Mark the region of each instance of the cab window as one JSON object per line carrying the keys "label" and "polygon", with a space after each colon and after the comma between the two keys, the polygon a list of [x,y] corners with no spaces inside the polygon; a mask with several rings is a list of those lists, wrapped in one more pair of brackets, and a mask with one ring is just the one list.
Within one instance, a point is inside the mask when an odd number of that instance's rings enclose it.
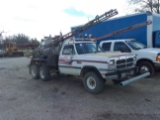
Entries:
{"label": "cab window", "polygon": [[103,43],[102,47],[103,51],[110,51],[111,46],[111,42],[106,42],[108,43]]}
{"label": "cab window", "polygon": [[128,52],[131,52],[130,48],[124,43],[122,42],[116,42],[114,46],[114,51]]}
{"label": "cab window", "polygon": [[74,46],[72,45],[69,45],[65,46],[62,52],[62,55],[74,55],[75,53]]}

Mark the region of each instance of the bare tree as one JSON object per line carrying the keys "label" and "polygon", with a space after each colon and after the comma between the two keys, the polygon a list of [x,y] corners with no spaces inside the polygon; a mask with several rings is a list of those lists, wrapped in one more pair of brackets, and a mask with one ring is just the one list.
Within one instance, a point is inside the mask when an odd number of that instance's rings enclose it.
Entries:
{"label": "bare tree", "polygon": [[148,11],[149,11],[153,13],[157,13],[160,14],[160,9],[159,11],[160,5],[159,0],[128,0],[130,4],[138,5],[136,9],[134,10],[137,11],[141,12]]}
{"label": "bare tree", "polygon": [[5,31],[1,31],[0,34],[1,37],[2,35],[4,32]]}
{"label": "bare tree", "polygon": [[3,31],[1,31],[0,34],[0,44],[2,44],[3,40],[3,36],[1,35],[5,32]]}

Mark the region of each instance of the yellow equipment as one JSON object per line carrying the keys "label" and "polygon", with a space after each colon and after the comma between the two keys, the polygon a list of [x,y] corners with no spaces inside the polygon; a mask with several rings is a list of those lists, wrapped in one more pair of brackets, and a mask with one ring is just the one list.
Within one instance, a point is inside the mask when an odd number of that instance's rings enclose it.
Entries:
{"label": "yellow equipment", "polygon": [[6,55],[7,56],[11,57],[18,56],[24,56],[23,52],[19,51],[18,51],[16,42],[10,41],[6,41],[5,49]]}

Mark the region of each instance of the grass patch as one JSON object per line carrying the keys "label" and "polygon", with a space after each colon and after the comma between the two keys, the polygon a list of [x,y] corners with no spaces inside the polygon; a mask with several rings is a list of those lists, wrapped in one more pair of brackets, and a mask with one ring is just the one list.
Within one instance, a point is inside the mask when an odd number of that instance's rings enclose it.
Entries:
{"label": "grass patch", "polygon": [[24,50],[22,52],[25,54],[23,55],[27,57],[31,56],[33,51],[31,50]]}

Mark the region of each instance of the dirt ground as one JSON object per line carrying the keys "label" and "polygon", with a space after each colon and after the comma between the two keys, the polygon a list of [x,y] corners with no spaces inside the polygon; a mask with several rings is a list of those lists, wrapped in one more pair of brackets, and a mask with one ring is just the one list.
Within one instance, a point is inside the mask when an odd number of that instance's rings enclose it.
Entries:
{"label": "dirt ground", "polygon": [[23,57],[21,58],[0,58],[0,120],[141,120],[160,120],[160,72],[157,72],[153,78],[149,78],[138,81],[130,85],[124,87],[116,86],[111,81],[107,81],[105,89],[102,93],[95,95],[86,92],[84,88],[81,80],[73,77],[65,76],[53,76],[52,80],[48,81],[34,80],[32,78],[29,74],[27,66],[29,62],[28,58]]}

